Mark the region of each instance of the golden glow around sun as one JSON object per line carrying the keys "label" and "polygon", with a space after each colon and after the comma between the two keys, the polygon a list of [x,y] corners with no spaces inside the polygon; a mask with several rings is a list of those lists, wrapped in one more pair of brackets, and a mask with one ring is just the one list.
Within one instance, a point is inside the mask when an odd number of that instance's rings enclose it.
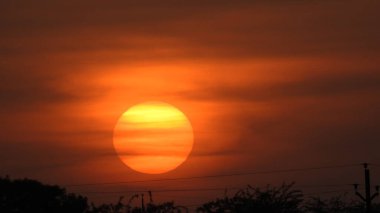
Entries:
{"label": "golden glow around sun", "polygon": [[151,174],[158,174],[167,172],[176,168],[186,160],[192,149],[193,143],[193,132],[191,124],[185,115],[178,109],[168,104],[161,102],[148,102],[136,105],[127,110],[119,119],[115,127],[113,141],[115,149],[123,163],[132,169],[139,172]]}

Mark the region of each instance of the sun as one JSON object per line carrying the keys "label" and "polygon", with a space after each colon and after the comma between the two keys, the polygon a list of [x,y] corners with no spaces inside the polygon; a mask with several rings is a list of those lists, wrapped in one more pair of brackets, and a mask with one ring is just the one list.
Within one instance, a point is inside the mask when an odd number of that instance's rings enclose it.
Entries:
{"label": "sun", "polygon": [[159,174],[168,172],[175,169],[187,159],[193,147],[193,130],[191,124],[185,114],[175,107],[169,104],[161,102],[146,102],[133,106],[123,113],[119,119],[114,129],[113,144],[118,155],[122,162],[132,169],[141,173],[154,174]]}

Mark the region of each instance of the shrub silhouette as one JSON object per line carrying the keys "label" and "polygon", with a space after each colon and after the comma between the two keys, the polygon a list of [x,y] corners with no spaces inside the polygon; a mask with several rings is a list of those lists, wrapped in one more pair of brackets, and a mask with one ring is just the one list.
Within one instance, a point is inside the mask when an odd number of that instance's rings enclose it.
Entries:
{"label": "shrub silhouette", "polygon": [[[304,205],[304,211],[307,213],[361,213],[366,212],[364,203],[352,200],[350,200],[346,198],[347,194],[343,195],[341,195],[330,197],[332,198],[327,198],[323,199],[319,197],[312,197],[308,198]],[[371,213],[380,213],[380,208],[379,204],[375,203],[372,206],[372,208]]]}
{"label": "shrub silhouette", "polygon": [[227,197],[210,202],[207,203],[197,209],[198,212],[213,212],[217,213],[222,212],[254,212],[277,213],[297,213],[302,212],[300,207],[303,201],[303,196],[301,191],[292,189],[293,183],[291,184],[284,184],[279,187],[272,187],[268,186],[265,190],[261,190],[260,188],[256,188],[249,186],[246,189],[238,191],[233,197]]}
{"label": "shrub silhouette", "polygon": [[165,202],[160,204],[156,204],[151,201],[142,207],[142,206],[139,207],[131,205],[132,200],[133,200],[142,196],[137,194],[132,196],[129,200],[127,204],[122,203],[123,198],[122,196],[116,204],[103,204],[97,207],[93,205],[92,208],[88,213],[174,213],[187,212],[187,208],[180,206],[176,206],[175,207],[174,202]]}

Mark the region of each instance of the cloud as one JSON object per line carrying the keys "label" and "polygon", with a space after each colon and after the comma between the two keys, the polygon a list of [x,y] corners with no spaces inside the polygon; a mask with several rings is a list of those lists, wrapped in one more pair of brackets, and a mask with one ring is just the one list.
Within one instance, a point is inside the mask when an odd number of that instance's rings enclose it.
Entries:
{"label": "cloud", "polygon": [[[340,54],[345,55],[373,54],[378,52],[380,47],[379,38],[380,31],[376,26],[379,15],[376,10],[378,3],[366,4],[359,1],[331,1],[327,2],[313,1],[293,1],[289,2],[273,1],[269,3],[258,1],[239,1],[232,3],[228,1],[208,2],[193,1],[189,2],[163,1],[126,2],[122,1],[106,4],[98,1],[82,2],[65,1],[49,2],[42,1],[31,4],[25,0],[20,3],[2,3],[3,12],[0,23],[6,27],[3,31],[1,46],[6,53],[22,54],[22,52],[40,54],[65,52],[72,53],[84,52],[88,54],[92,52],[115,51],[114,57],[123,52],[143,52],[138,58],[143,59],[144,53],[157,58],[168,56],[180,58],[228,58],[279,57]],[[164,52],[158,53],[154,50],[166,48],[185,51],[182,55],[175,52],[171,56]],[[143,38],[144,42],[136,43],[137,38]],[[124,60],[134,54],[118,58]]]}
{"label": "cloud", "polygon": [[[31,66],[27,63],[16,65],[12,68],[4,66],[0,66],[0,104],[2,112],[23,111],[41,110],[45,108],[61,104],[78,102],[92,100],[103,96],[108,88],[96,85],[96,87],[86,82],[78,83],[74,81],[67,80],[67,76],[71,73],[64,74],[66,73],[55,72],[51,66],[40,65],[38,66]],[[47,70],[53,70],[50,72]]]}
{"label": "cloud", "polygon": [[[100,159],[111,158],[117,159],[117,155],[113,148],[112,143],[104,143],[104,135],[109,136],[110,132],[93,131],[95,132],[78,131],[79,136],[69,136],[75,133],[62,133],[63,137],[60,137],[60,134],[56,134],[52,137],[40,138],[29,135],[30,139],[25,137],[20,139],[2,137],[0,141],[0,146],[2,153],[0,160],[2,163],[2,167],[0,171],[3,174],[25,174],[32,173],[37,174],[42,171],[57,170],[68,168],[73,168],[79,165],[93,162]],[[43,134],[49,134],[47,131]],[[87,146],[90,142],[91,146]]]}
{"label": "cloud", "polygon": [[314,75],[312,74],[305,78],[295,79],[284,82],[273,82],[260,85],[256,83],[250,83],[236,85],[232,84],[228,85],[222,84],[221,85],[215,84],[201,86],[197,89],[191,91],[179,92],[178,96],[192,100],[205,101],[225,101],[258,102],[265,101],[304,98],[319,98],[330,97],[353,94],[369,93],[375,96],[379,93],[380,87],[380,75],[375,72],[368,73],[362,72],[344,74],[338,73],[330,73]]}

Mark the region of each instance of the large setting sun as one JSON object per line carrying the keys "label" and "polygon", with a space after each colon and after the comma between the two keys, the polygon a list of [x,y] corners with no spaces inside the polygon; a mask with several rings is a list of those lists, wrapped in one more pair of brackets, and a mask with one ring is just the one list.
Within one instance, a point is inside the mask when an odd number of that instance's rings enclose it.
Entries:
{"label": "large setting sun", "polygon": [[192,149],[193,143],[193,132],[191,124],[185,115],[178,109],[168,104],[161,102],[148,102],[136,105],[130,108],[121,116],[116,125],[114,131],[114,146],[121,160],[129,167],[134,170],[142,173],[155,174],[161,174],[172,170],[176,168],[186,160]]}

